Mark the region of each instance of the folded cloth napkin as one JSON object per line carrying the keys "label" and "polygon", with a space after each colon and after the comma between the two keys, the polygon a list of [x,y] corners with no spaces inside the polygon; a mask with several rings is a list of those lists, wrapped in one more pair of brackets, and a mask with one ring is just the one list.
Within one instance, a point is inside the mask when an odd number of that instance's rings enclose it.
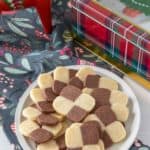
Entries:
{"label": "folded cloth napkin", "polygon": [[[67,13],[64,12],[64,5],[66,5],[67,1],[57,0],[53,0],[54,7],[53,5],[54,28],[52,35],[46,35],[43,31],[37,15],[34,9],[29,9],[24,11],[14,12],[8,15],[6,14],[1,16],[0,23],[0,80],[0,122],[10,142],[13,146],[13,150],[20,150],[22,149],[16,138],[15,131],[14,117],[17,104],[20,97],[26,89],[37,77],[41,72],[46,72],[51,70],[60,65],[69,65],[80,64],[97,65],[111,70],[117,74],[121,77],[123,77],[122,73],[121,73],[116,70],[111,66],[99,59],[71,40],[70,36],[69,27],[68,17],[68,13],[69,9],[65,9]],[[136,140],[130,150],[136,150],[140,149],[145,150],[149,149],[149,147],[144,145],[140,140]],[[59,7],[59,12],[57,11]]]}

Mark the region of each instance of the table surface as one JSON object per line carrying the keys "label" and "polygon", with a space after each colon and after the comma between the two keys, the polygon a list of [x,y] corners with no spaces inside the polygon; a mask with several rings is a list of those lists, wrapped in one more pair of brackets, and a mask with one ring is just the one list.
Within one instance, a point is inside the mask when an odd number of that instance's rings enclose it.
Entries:
{"label": "table surface", "polygon": [[[150,132],[146,132],[149,131],[150,127],[150,120],[147,120],[148,116],[150,116],[150,108],[149,110],[150,102],[150,92],[146,90],[140,86],[136,83],[129,79],[130,78],[124,77],[125,81],[129,84],[135,93],[139,101],[139,103],[141,107],[141,115],[142,113],[141,118],[142,116],[141,123],[140,131],[138,137],[139,138],[145,143],[145,144],[150,145]],[[13,147],[12,146],[7,139],[1,127],[0,128],[0,140],[1,138],[0,142],[1,146],[0,147],[3,147],[3,149],[0,148],[0,150],[13,150]]]}

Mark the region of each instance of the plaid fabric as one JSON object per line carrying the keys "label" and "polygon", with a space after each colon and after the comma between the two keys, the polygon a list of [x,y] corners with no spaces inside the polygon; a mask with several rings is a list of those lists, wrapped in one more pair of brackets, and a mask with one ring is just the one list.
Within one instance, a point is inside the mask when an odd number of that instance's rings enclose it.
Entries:
{"label": "plaid fabric", "polygon": [[130,66],[139,73],[143,75],[147,78],[150,79],[150,34],[147,33],[140,29],[134,25],[114,14],[114,13],[98,4],[97,2],[89,0],[73,0],[72,3],[73,12],[72,15],[74,28],[79,35],[83,37],[87,38],[91,40],[98,45],[106,50],[106,54],[107,53],[113,57],[117,57],[120,60],[126,65]]}

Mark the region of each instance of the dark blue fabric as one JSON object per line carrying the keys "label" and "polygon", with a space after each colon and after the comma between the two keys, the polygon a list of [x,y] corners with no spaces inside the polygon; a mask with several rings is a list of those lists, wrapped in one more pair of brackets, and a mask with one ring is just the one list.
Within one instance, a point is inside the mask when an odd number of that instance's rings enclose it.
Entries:
{"label": "dark blue fabric", "polygon": [[[66,6],[68,0],[53,0],[53,33],[50,35],[48,35],[43,32],[39,18],[35,10],[31,9],[23,10],[18,12],[14,12],[0,16],[0,121],[7,136],[10,141],[14,146],[14,150],[20,150],[22,149],[19,144],[15,135],[14,117],[17,104],[19,99],[22,94],[26,89],[36,78],[41,72],[46,72],[54,69],[56,66],[63,65],[84,64],[97,65],[108,69],[123,77],[122,73],[119,72],[106,63],[99,59],[71,40],[72,41],[68,42],[70,38],[71,32],[70,34],[69,14],[70,16],[69,10]],[[131,150],[135,150],[146,147],[140,141],[136,141]],[[140,145],[139,147],[136,145]]]}

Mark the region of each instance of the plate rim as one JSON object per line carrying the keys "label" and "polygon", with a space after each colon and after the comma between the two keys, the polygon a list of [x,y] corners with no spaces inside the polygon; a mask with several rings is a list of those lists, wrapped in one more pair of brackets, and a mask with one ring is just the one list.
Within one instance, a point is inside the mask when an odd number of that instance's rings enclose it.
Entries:
{"label": "plate rim", "polygon": [[[136,107],[136,116],[134,121],[135,123],[133,124],[137,124],[134,129],[134,133],[133,131],[132,133],[125,143],[125,148],[121,148],[120,150],[126,150],[130,148],[138,133],[140,126],[141,118],[141,114],[138,100],[135,94],[129,85],[120,77],[111,71],[108,70],[101,67],[85,65],[70,65],[68,66],[64,66],[71,69],[78,69],[82,67],[90,67],[96,71],[99,72],[101,72],[101,74],[105,74],[107,76],[111,76],[112,74],[113,79],[115,78],[119,84],[124,85],[124,87],[128,88],[130,93],[132,96],[134,103],[134,110]],[[31,147],[27,143],[24,136],[20,134],[19,129],[20,120],[21,116],[22,109],[26,101],[27,96],[29,96],[29,93],[31,89],[37,86],[37,78],[25,91],[19,99],[19,101],[16,108],[15,118],[16,130],[16,134],[18,141],[22,147],[23,147],[27,150],[31,150]],[[53,69],[53,70],[49,72],[47,73],[51,73],[55,70]],[[127,144],[128,142],[128,146]]]}

